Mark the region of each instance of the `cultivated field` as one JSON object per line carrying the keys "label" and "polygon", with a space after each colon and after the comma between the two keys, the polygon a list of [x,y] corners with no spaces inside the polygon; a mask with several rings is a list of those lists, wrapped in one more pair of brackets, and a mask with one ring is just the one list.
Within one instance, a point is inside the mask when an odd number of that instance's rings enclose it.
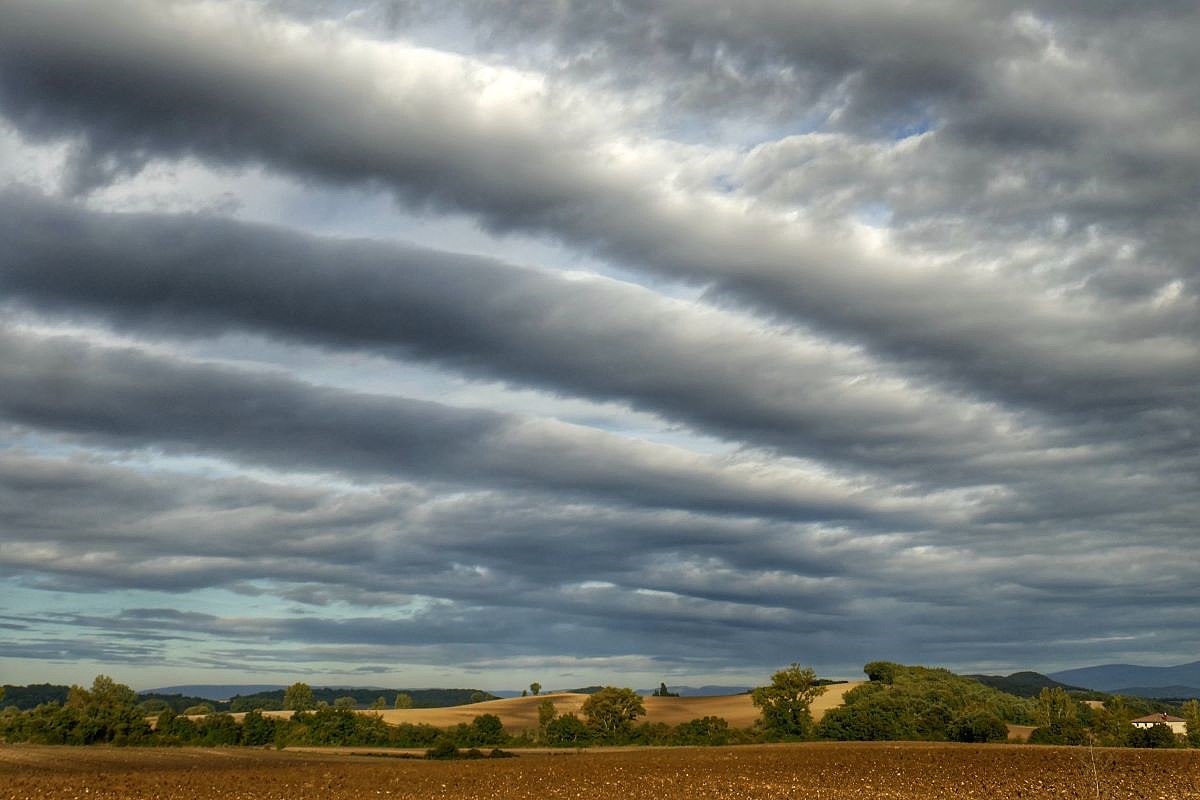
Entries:
{"label": "cultivated field", "polygon": [[[533,697],[504,699],[447,708],[388,710],[379,712],[387,723],[425,723],[440,727],[447,727],[462,723],[469,723],[480,714],[494,714],[500,718],[506,730],[514,734],[537,728],[538,718],[537,705],[544,697],[554,701],[557,714],[573,713],[581,716],[581,708],[588,695],[568,693],[554,693]],[[750,727],[761,715],[753,705],[749,694],[727,696],[705,697],[644,697],[646,715],[638,718],[637,722],[662,723],[675,725],[706,716],[722,717],[734,728]],[[810,706],[815,720],[819,720],[827,709],[841,704],[843,695],[862,682],[830,685]],[[292,712],[264,712],[272,716],[291,718]]]}
{"label": "cultivated field", "polygon": [[541,800],[601,798],[605,800],[742,800],[800,798],[836,800],[925,800],[929,798],[1163,800],[1200,799],[1200,751],[1149,751],[998,745],[957,745],[910,743],[818,743],[743,747],[648,749],[531,754],[505,760],[432,762],[338,754],[291,753],[268,750],[214,750],[0,747],[0,800],[56,798],[190,800],[350,800],[354,798],[399,798],[413,800]]}

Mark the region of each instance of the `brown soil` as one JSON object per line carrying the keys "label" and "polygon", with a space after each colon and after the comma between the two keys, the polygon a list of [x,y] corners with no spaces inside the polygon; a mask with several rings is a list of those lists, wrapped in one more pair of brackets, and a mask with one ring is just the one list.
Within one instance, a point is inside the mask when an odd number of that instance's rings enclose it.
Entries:
{"label": "brown soil", "polygon": [[351,750],[338,754],[278,752],[267,750],[169,750],[0,746],[0,800],[52,798],[198,800],[350,800],[354,798],[541,800],[597,798],[620,800],[714,798],[733,800],[801,798],[849,800],[924,800],[928,798],[1051,798],[1161,800],[1197,800],[1200,796],[1200,751],[1146,751],[999,745],[988,746],[903,743],[822,743],[728,748],[684,748],[527,754],[508,760],[437,762],[366,757]]}

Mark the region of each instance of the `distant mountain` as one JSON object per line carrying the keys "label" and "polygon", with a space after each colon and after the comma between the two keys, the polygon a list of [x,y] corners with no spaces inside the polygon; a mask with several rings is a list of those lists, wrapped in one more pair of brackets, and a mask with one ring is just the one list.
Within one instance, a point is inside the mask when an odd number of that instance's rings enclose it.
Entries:
{"label": "distant mountain", "polygon": [[285,685],[271,684],[269,685],[183,685],[141,690],[138,694],[145,695],[181,695],[197,697],[215,701],[226,700],[239,695],[249,695],[286,688]]}
{"label": "distant mountain", "polygon": [[1173,686],[1145,687],[1128,687],[1115,690],[1110,693],[1114,694],[1153,699],[1174,700],[1200,698],[1200,688],[1196,687],[1175,685]]}
{"label": "distant mountain", "polygon": [[1129,687],[1140,687],[1141,691],[1170,687],[1200,687],[1200,660],[1190,663],[1167,667],[1150,667],[1127,664],[1112,664],[1067,670],[1048,674],[1051,679],[1091,689],[1108,692],[1124,692]]}
{"label": "distant mountain", "polygon": [[1006,693],[1022,697],[1035,697],[1045,688],[1061,688],[1068,691],[1075,690],[1082,688],[1057,681],[1043,674],[1031,671],[1020,671],[1006,676],[984,675],[968,675],[964,676]]}

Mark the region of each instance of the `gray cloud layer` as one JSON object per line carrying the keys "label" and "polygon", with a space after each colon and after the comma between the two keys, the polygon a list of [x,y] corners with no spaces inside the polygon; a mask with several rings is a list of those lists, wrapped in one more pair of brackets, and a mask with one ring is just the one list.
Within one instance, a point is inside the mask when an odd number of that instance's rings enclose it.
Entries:
{"label": "gray cloud layer", "polygon": [[[911,383],[853,348],[810,336],[767,333],[748,321],[661,299],[650,291],[609,281],[571,279],[475,257],[381,243],[331,241],[200,216],[86,214],[23,192],[0,197],[0,233],[12,246],[0,259],[0,287],[6,296],[65,314],[93,313],[125,328],[189,335],[243,329],[324,346],[373,351],[391,357],[425,359],[484,378],[522,382],[595,399],[613,399],[738,440],[868,470],[899,470],[907,481],[928,476],[938,460],[948,463],[939,480],[987,469],[984,457],[1054,441],[1033,422],[924,386],[917,400]],[[1028,428],[1024,437],[1013,436],[1014,427]],[[877,379],[848,382],[865,374]]]}
{"label": "gray cloud layer", "polygon": [[[0,306],[14,321],[0,330],[0,539],[0,575],[20,587],[199,592],[216,588],[295,607],[255,616],[150,608],[9,617],[5,650],[31,658],[161,659],[181,636],[214,667],[237,661],[217,638],[272,667],[337,660],[367,671],[387,662],[593,663],[652,669],[763,668],[821,651],[831,666],[879,656],[1024,667],[1059,645],[1055,664],[1193,652],[1199,564],[1191,554],[1200,494],[1200,288],[1200,102],[1197,10],[1174,3],[742,3],[449,3],[281,0],[257,4],[117,1],[101,16],[70,0],[0,4],[0,116],[30,148],[66,146],[62,181],[0,191]],[[459,215],[493,234],[545,239],[648,285],[580,275],[393,241],[325,237],[213,215],[112,212],[155,172],[185,166],[215,182],[261,174],[299,180],[312,198],[340,188],[385,193],[416,216]],[[178,352],[235,332],[292,352],[357,354],[476,381],[477,407],[414,400],[404,389],[361,393],[289,374],[186,360]],[[683,446],[488,406],[495,385],[648,413]],[[238,477],[198,479],[157,463],[199,455]],[[697,303],[665,298],[652,285],[678,280],[705,293]],[[112,462],[130,458],[151,464],[140,474]],[[736,455],[706,454],[717,439]]]}
{"label": "gray cloud layer", "polygon": [[[711,284],[720,291],[870,344],[889,357],[913,360],[945,379],[1025,402],[1052,405],[1063,401],[1119,413],[1138,401],[1162,402],[1196,389],[1195,279],[1170,309],[1062,292],[1062,284],[1030,273],[1002,281],[984,271],[873,253],[854,241],[698,192],[681,199],[629,165],[601,166],[614,156],[598,129],[575,123],[536,93],[508,113],[489,111],[465,65],[439,64],[441,72],[412,52],[393,65],[337,40],[323,47],[286,41],[270,26],[218,15],[195,20],[132,4],[140,23],[130,27],[121,14],[88,22],[85,36],[69,4],[12,4],[5,11],[4,61],[0,63],[0,100],[9,119],[27,135],[79,138],[86,170],[122,169],[150,158],[192,155],[238,165],[255,161],[336,182],[380,182],[410,201],[469,209],[496,227],[553,233],[644,268]],[[1025,181],[1041,173],[1042,145],[1026,148],[1038,162],[1013,165]],[[1116,188],[1136,185],[1110,173],[1100,184]],[[1078,189],[1097,175],[1060,176]],[[957,195],[931,211],[961,210]],[[268,63],[260,58],[265,39],[278,55]],[[1061,375],[1051,391],[1038,375]],[[921,174],[937,168],[916,155]],[[400,70],[400,78],[386,83],[388,68]],[[146,71],[144,63],[160,63],[171,67]],[[1101,276],[1121,265],[1100,264]],[[952,158],[959,144],[947,133]],[[939,260],[963,256],[956,248]],[[1177,198],[1192,209],[1192,196]]]}

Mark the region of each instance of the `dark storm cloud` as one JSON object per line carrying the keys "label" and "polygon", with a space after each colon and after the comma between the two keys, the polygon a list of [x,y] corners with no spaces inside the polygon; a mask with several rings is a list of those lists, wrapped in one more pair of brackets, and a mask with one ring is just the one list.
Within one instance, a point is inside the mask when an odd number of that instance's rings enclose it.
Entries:
{"label": "dark storm cloud", "polygon": [[[883,652],[918,661],[944,649],[963,661],[996,658],[996,642],[1027,642],[1004,653],[1017,664],[1068,637],[1138,636],[1153,629],[1182,652],[1192,640],[1195,558],[1179,551],[1176,532],[1087,529],[969,526],[949,541],[927,532],[867,535],[861,530],[563,504],[537,494],[484,492],[447,498],[396,487],[365,492],[285,487],[247,479],[199,479],[189,475],[141,475],[125,468],[8,453],[0,458],[0,524],[6,534],[0,569],[61,592],[133,587],[177,592],[216,587],[303,604],[288,617],[227,616],[183,610],[133,608],[107,617],[93,613],[13,618],[40,630],[49,624],[168,644],[182,636],[207,650],[209,640],[240,641],[249,651],[269,641],[291,643],[310,660],[324,647],[348,664],[380,659],[379,649],[423,663],[456,663],[508,655],[541,656],[640,653],[672,660],[688,657],[723,667],[784,662],[796,652],[819,653],[830,663],[859,663]],[[320,613],[329,602],[376,606],[368,615],[324,620]],[[422,597],[414,614],[392,612]],[[961,628],[965,608],[977,624]]]}
{"label": "dark storm cloud", "polygon": [[[11,615],[4,655],[106,657],[138,664],[169,656],[177,634],[210,667],[303,669],[321,659],[371,670],[381,663],[602,664],[609,668],[755,668],[796,660],[845,665],[876,658],[1039,667],[1050,661],[1194,657],[1200,467],[1200,320],[1195,253],[1200,242],[1200,22],[1189,4],[915,2],[911,3],[403,3],[295,0],[250,4],[113,1],[102,16],[78,2],[0,2],[0,115],[30,148],[59,144],[72,153],[62,182],[72,201],[12,190],[0,194],[0,307],[28,327],[0,329],[0,430],[32,445],[86,450],[72,461],[0,449],[0,575],[26,599],[40,590],[109,592],[103,612]],[[183,164],[208,176],[290,175],[314,198],[335,186],[387,192],[421,214],[464,212],[491,232],[550,238],[567,253],[599,256],[608,268],[684,281],[737,312],[666,300],[652,290],[391,243],[326,239],[203,216],[105,214],[83,209],[153,204],[153,170]],[[151,349],[241,331],[290,345],[359,352],[585,399],[612,400],[754,449],[725,459],[543,419],[313,385],[295,379],[48,335],[63,323],[99,321]],[[119,597],[121,590],[226,590],[275,605],[264,613],[176,610]],[[443,14],[475,26],[479,60],[388,40],[381,27],[415,38]],[[212,455],[235,476],[222,481],[166,468],[163,456]]]}
{"label": "dark storm cloud", "polygon": [[[753,575],[787,569],[791,580],[770,579],[773,603],[798,607],[814,603],[817,586],[794,576],[807,576],[817,582],[850,572],[850,562],[872,562],[872,547],[824,529],[686,513],[625,510],[558,503],[553,496],[516,492],[461,493],[448,500],[400,486],[350,491],[299,489],[240,478],[202,480],[190,475],[145,474],[87,462],[48,459],[8,452],[0,455],[0,522],[7,541],[0,568],[69,577],[76,589],[129,586],[179,591],[223,585],[249,595],[265,591],[246,583],[257,577],[286,585],[282,597],[318,606],[334,598],[369,601],[373,593],[392,603],[403,594],[440,596],[471,603],[524,602],[550,587],[564,588],[596,580],[651,590],[674,591],[705,599],[754,602],[762,598]],[[701,565],[729,572],[718,586],[704,585]]]}
{"label": "dark storm cloud", "polygon": [[130,349],[91,346],[63,337],[33,337],[0,332],[0,416],[21,425],[69,434],[82,441],[119,448],[160,448],[169,452],[206,452],[249,464],[381,476],[399,476],[452,484],[538,487],[601,496],[628,503],[807,519],[869,516],[871,495],[789,470],[765,470],[754,464],[740,465],[665,445],[657,445],[557,422],[389,396],[369,395],[310,385],[287,377],[214,366],[179,363]]}
{"label": "dark storm cloud", "polygon": [[[368,350],[390,357],[426,359],[483,378],[517,381],[594,399],[619,400],[730,439],[847,464],[856,469],[902,471],[906,480],[970,480],[968,462],[1012,448],[997,428],[1023,424],[998,411],[925,388],[920,404],[911,400],[912,387],[860,353],[815,338],[762,333],[745,322],[662,299],[647,290],[608,281],[572,280],[487,259],[392,244],[323,239],[201,216],[91,214],[23,192],[0,193],[0,235],[10,246],[0,257],[0,292],[44,311],[97,314],[127,329],[183,335],[242,329],[323,346]],[[847,378],[868,372],[883,378],[847,385]],[[1035,438],[1054,438],[1025,424]]]}
{"label": "dark storm cloud", "polygon": [[[1187,311],[1196,298],[1191,282],[1180,285],[1181,299],[1168,308],[1066,290],[1079,276],[1048,282],[1039,276],[1007,281],[979,269],[964,273],[945,253],[936,267],[909,256],[876,253],[857,241],[700,194],[682,200],[653,178],[667,167],[651,149],[644,164],[619,162],[596,121],[556,108],[539,89],[520,90],[508,108],[489,105],[478,92],[482,66],[438,61],[423,51],[406,51],[393,63],[367,45],[286,41],[270,22],[232,12],[194,19],[133,3],[80,29],[70,5],[14,3],[4,7],[0,98],[6,117],[28,137],[74,139],[90,168],[121,170],[142,158],[193,156],[224,164],[262,163],[322,180],[388,187],[413,203],[469,210],[496,228],[549,233],[644,269],[711,284],[714,295],[728,295],[868,345],[879,354],[965,390],[1050,410],[1064,406],[1104,417],[1166,405],[1196,389],[1196,330]],[[1089,221],[1079,202],[1112,191],[1114,203],[1142,184],[1104,166],[1129,140],[1130,113],[1120,106],[1113,121],[1097,115],[1094,104],[1071,124],[1086,126],[1094,146],[1082,147],[1082,161],[1056,173],[1065,210]],[[1077,137],[1058,137],[1050,150],[1006,135],[1023,148],[1009,165],[1018,184],[1080,150]],[[1073,73],[1043,90],[1016,71],[1012,89],[1033,86],[1046,113],[1060,113],[1060,96],[1081,79]],[[1166,131],[1157,155],[1145,149],[1156,172],[1195,169],[1194,153],[1166,159],[1179,135]],[[966,183],[935,210],[954,210],[974,187]],[[1136,117],[1164,109],[1169,97],[1154,95]],[[1175,194],[1166,211],[1192,206],[1195,196]],[[950,123],[932,141],[963,141]],[[1184,262],[1181,253],[1163,255],[1169,273]],[[1179,119],[1191,119],[1194,107],[1169,107]],[[1191,240],[1190,227],[1174,235],[1179,242]],[[275,54],[269,62],[260,57],[265,46]],[[1119,135],[1104,137],[1112,121]],[[1010,102],[1027,107],[1020,92]]]}

